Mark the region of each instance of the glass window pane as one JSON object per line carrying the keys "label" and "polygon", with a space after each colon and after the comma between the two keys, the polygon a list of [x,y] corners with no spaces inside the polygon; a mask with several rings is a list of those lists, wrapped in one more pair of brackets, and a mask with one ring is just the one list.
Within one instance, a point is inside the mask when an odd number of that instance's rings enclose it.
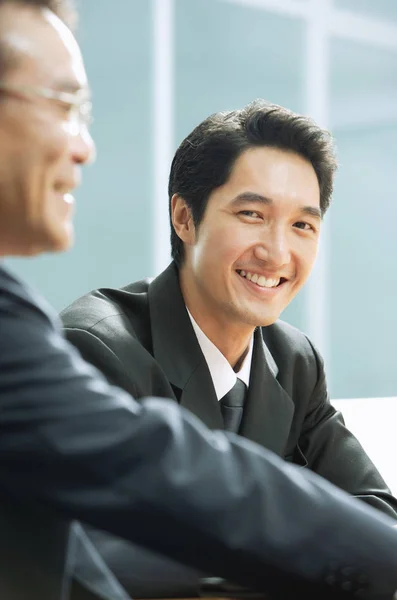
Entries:
{"label": "glass window pane", "polygon": [[331,273],[331,349],[333,381],[332,396],[337,397],[396,395],[397,381],[395,338],[397,327],[396,301],[397,295],[397,236],[395,230],[397,215],[397,202],[395,198],[395,175],[397,171],[397,53],[346,41],[332,40],[331,45],[331,129],[336,137],[341,165],[334,196],[331,223],[332,262]]}
{"label": "glass window pane", "polygon": [[334,4],[335,8],[347,9],[358,13],[362,15],[387,20],[392,19],[397,21],[397,4],[396,0],[334,0]]}
{"label": "glass window pane", "polygon": [[[303,72],[305,24],[299,19],[288,18],[255,8],[245,7],[217,0],[176,0],[176,114],[176,140],[177,144],[202,120],[213,112],[241,107],[253,99],[261,97],[298,111],[303,111],[305,102]],[[299,295],[282,316],[297,326],[303,327],[303,297]]]}

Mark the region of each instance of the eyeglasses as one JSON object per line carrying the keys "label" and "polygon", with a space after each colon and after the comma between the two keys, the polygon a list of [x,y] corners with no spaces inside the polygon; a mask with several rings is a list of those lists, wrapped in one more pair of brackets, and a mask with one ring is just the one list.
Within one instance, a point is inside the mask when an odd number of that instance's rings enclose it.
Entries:
{"label": "eyeglasses", "polygon": [[88,100],[86,91],[80,91],[73,93],[53,90],[49,88],[35,87],[2,82],[0,80],[0,91],[15,93],[27,98],[38,97],[53,100],[64,105],[67,110],[67,116],[66,120],[68,127],[68,132],[72,135],[77,135],[81,132],[82,128],[88,128],[92,121],[92,103]]}

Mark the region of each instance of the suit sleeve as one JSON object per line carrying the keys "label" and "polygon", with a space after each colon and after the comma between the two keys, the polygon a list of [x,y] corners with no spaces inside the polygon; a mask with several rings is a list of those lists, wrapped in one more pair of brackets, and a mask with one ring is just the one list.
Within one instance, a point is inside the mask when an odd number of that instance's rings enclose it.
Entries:
{"label": "suit sleeve", "polygon": [[343,569],[349,567],[350,591],[360,588],[362,598],[389,600],[397,587],[397,535],[390,519],[350,497],[312,473],[286,464],[271,453],[235,436],[209,431],[195,418],[171,402],[148,399],[139,405],[126,394],[110,386],[61,336],[58,330],[40,310],[23,298],[9,297],[3,291],[0,295],[0,494],[21,503],[41,505],[70,518],[76,518],[186,563],[257,589],[270,591],[274,598],[340,598]]}
{"label": "suit sleeve", "polygon": [[323,362],[317,351],[313,348],[317,366],[318,377],[316,385],[311,396],[300,440],[300,446],[308,462],[309,468],[347,492],[375,507],[397,520],[397,501],[393,496],[376,468],[357,439],[345,426],[342,414],[331,405],[328,394]]}

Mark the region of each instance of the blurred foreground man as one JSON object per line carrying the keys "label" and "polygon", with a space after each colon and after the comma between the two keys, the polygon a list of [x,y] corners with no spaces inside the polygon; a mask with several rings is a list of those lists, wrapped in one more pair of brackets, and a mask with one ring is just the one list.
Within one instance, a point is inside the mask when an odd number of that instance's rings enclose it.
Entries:
{"label": "blurred foreground man", "polygon": [[[154,395],[172,399],[198,416],[208,428],[230,430],[267,448],[287,461],[308,468],[393,518],[397,517],[397,501],[355,437],[345,427],[342,416],[330,404],[322,359],[307,336],[279,319],[280,314],[303,287],[314,265],[323,217],[331,200],[336,163],[331,137],[309,119],[277,106],[257,100],[240,110],[214,114],[197,126],[178,147],[172,164],[169,182],[169,199],[173,263],[155,279],[139,281],[120,289],[98,289],[74,302],[62,315],[68,339],[79,349],[84,358],[101,370],[112,384],[120,386],[137,398]],[[197,592],[200,576],[109,538],[106,534],[91,532],[90,537],[110,567],[132,596]]]}
{"label": "blurred foreground man", "polygon": [[[392,519],[356,501],[312,473],[285,464],[275,454],[230,434],[209,431],[196,418],[173,403],[152,398],[138,404],[126,393],[112,387],[61,337],[57,320],[42,300],[2,266],[0,270],[0,598],[7,600],[51,600],[68,598],[68,584],[62,573],[74,571],[74,538],[66,556],[67,522],[62,520],[77,518],[195,567],[280,598],[336,598],[344,594],[382,600],[391,599],[397,586],[397,538]],[[44,0],[0,0],[0,57],[1,79],[0,112],[0,254],[25,256],[69,248],[72,236],[72,190],[80,181],[80,166],[92,159],[94,148],[87,129],[89,106],[87,83],[80,52],[70,31],[56,14],[67,2]]]}

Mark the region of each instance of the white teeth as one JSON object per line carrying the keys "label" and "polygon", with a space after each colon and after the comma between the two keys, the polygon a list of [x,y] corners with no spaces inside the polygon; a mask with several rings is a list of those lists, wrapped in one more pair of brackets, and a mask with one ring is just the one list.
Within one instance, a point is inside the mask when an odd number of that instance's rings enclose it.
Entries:
{"label": "white teeth", "polygon": [[257,281],[258,285],[262,286],[266,286],[267,281],[265,277],[264,276],[260,276]]}
{"label": "white teeth", "polygon": [[255,273],[246,272],[242,270],[240,273],[241,276],[246,278],[252,282],[255,283],[261,287],[271,288],[279,285],[280,279],[268,279],[262,275],[259,275]]}
{"label": "white teeth", "polygon": [[73,204],[74,202],[74,198],[72,194],[68,193],[64,195],[64,201],[68,204]]}

